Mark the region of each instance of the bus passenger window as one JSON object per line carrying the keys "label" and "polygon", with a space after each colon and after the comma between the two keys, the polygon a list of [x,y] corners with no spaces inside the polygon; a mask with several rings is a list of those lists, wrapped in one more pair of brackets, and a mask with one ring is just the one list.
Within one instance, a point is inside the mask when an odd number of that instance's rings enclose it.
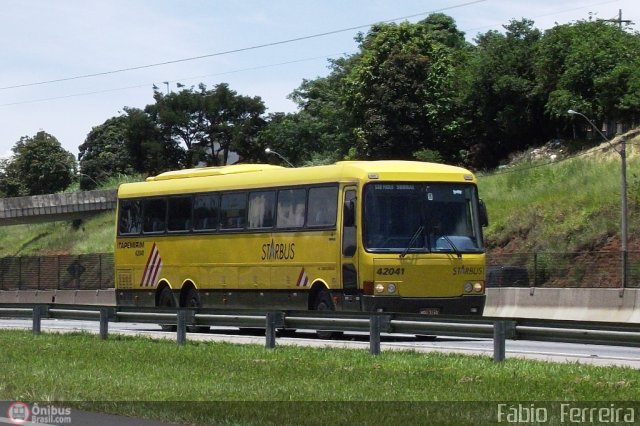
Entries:
{"label": "bus passenger window", "polygon": [[200,231],[207,230],[213,230],[217,229],[219,218],[219,197],[214,194],[208,194],[206,195],[200,195],[195,197],[194,201],[193,210],[194,230]]}
{"label": "bus passenger window", "polygon": [[143,200],[143,233],[160,233],[165,231],[166,217],[166,201],[162,199]]}
{"label": "bus passenger window", "polygon": [[247,193],[228,193],[222,195],[221,199],[220,218],[220,229],[240,229],[244,228],[246,223],[247,203]]}
{"label": "bus passenger window", "polygon": [[336,222],[337,204],[337,199],[338,189],[336,185],[331,187],[318,187],[310,188],[309,193],[307,220],[307,225],[311,227],[316,226],[334,226]]}
{"label": "bus passenger window", "polygon": [[275,191],[261,191],[259,192],[253,192],[249,195],[248,218],[248,227],[252,229],[269,228],[273,227],[274,223],[275,203]]}
{"label": "bus passenger window", "polygon": [[298,228],[304,226],[305,213],[306,193],[306,189],[288,189],[278,191],[277,222],[277,228]]}
{"label": "bus passenger window", "polygon": [[142,218],[140,200],[121,200],[120,203],[119,220],[118,231],[120,235],[135,235],[140,234]]}
{"label": "bus passenger window", "polygon": [[168,231],[188,231],[191,226],[192,200],[190,196],[186,197],[170,197],[168,200]]}

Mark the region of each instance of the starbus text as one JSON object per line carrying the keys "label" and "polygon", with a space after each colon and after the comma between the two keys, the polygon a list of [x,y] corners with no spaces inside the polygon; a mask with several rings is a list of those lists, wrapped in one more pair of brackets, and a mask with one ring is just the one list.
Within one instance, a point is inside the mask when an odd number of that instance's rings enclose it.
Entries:
{"label": "starbus text", "polygon": [[262,253],[261,260],[293,260],[295,255],[295,243],[275,243],[273,238],[270,243],[266,243],[262,245]]}

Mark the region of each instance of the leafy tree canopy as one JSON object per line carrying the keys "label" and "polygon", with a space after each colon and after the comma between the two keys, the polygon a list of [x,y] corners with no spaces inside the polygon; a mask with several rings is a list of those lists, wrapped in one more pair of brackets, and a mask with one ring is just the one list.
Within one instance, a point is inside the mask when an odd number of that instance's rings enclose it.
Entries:
{"label": "leafy tree canopy", "polygon": [[229,152],[233,149],[241,155],[250,156],[255,155],[252,145],[259,130],[264,124],[262,117],[266,108],[260,98],[239,95],[223,83],[215,86],[213,90],[208,90],[204,84],[199,84],[197,91],[194,87],[166,94],[154,91],[155,104],[149,105],[144,109],[158,126],[161,134],[167,139],[186,146],[186,166],[194,166],[200,163],[208,165],[221,165],[227,163]]}
{"label": "leafy tree canopy", "polygon": [[18,196],[47,194],[61,191],[65,189],[73,182],[76,172],[76,162],[73,154],[63,149],[59,141],[53,136],[41,130],[33,137],[23,136],[12,149],[13,155],[11,159],[4,161],[4,169],[0,181],[0,185],[5,195],[11,197]]}

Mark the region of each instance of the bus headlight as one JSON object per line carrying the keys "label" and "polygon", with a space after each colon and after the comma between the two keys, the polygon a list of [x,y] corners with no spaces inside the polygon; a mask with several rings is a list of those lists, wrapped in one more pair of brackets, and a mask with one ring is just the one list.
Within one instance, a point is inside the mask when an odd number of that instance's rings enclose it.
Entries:
{"label": "bus headlight", "polygon": [[392,283],[390,283],[389,285],[388,283],[387,289],[388,293],[392,293],[391,294],[396,292],[396,285]]}
{"label": "bus headlight", "polygon": [[378,293],[383,293],[384,291],[384,285],[380,283],[379,283],[375,285],[375,292]]}
{"label": "bus headlight", "polygon": [[465,282],[464,287],[464,292],[467,293],[475,292],[476,293],[480,293],[483,291],[484,287],[484,283],[481,281],[478,281],[474,282]]}

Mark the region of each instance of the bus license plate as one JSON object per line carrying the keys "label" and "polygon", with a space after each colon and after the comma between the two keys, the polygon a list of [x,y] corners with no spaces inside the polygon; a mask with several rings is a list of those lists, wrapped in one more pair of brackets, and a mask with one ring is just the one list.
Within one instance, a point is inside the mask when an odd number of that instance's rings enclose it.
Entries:
{"label": "bus license plate", "polygon": [[440,313],[440,309],[438,308],[424,308],[420,309],[419,313],[425,315],[439,315]]}

